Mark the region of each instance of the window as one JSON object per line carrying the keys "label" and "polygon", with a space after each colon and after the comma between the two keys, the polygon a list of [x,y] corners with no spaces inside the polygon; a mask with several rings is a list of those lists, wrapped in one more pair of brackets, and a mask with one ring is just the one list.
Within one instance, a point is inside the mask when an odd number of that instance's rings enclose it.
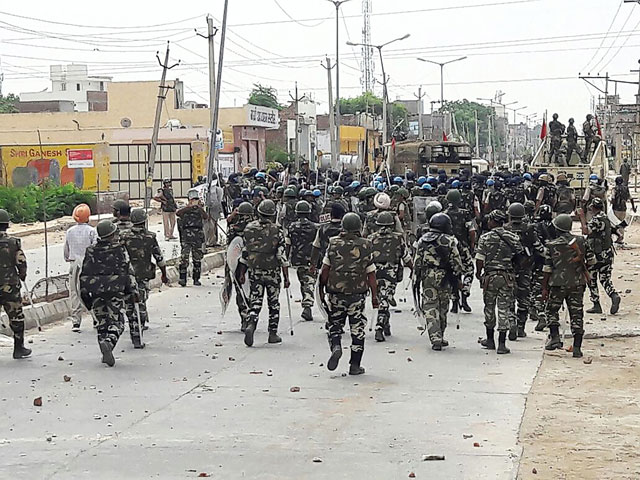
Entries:
{"label": "window", "polygon": [[66,91],[67,88],[66,83],[62,82],[60,85],[61,92],[62,91]]}
{"label": "window", "polygon": [[78,92],[79,91],[81,90],[81,84],[77,83],[79,84],[76,84],[76,88]]}
{"label": "window", "polygon": [[104,91],[104,82],[102,81],[100,81],[99,87],[100,91]]}

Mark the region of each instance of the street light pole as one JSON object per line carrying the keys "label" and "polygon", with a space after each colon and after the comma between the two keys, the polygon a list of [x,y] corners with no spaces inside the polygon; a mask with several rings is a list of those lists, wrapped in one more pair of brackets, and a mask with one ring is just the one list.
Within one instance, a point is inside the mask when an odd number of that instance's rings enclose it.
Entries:
{"label": "street light pole", "polygon": [[335,115],[336,141],[337,154],[338,163],[340,162],[341,146],[341,137],[340,132],[341,118],[340,95],[340,62],[339,55],[340,51],[339,46],[339,12],[341,5],[352,0],[327,0],[335,5],[336,13],[336,62],[335,66],[336,68],[336,86]]}
{"label": "street light pole", "polygon": [[417,60],[428,63],[431,63],[440,66],[441,86],[441,93],[440,100],[441,108],[444,108],[444,67],[449,64],[467,59],[467,55],[459,58],[445,62],[436,62],[431,60],[418,57]]}

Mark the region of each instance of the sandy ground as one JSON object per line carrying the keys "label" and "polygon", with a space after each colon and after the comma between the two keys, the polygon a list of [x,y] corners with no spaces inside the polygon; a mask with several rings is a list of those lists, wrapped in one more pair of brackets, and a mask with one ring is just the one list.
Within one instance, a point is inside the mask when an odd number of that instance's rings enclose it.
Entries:
{"label": "sandy ground", "polygon": [[[585,316],[586,338],[583,347],[585,359],[573,359],[567,351],[547,353],[528,397],[519,439],[524,449],[518,476],[521,479],[579,479],[583,480],[624,479],[640,479],[640,455],[636,446],[640,443],[640,378],[638,371],[640,358],[640,328],[636,312],[640,306],[640,289],[638,284],[640,269],[640,237],[640,225],[633,225],[626,234],[630,249],[619,249],[614,268],[614,283],[623,298],[621,312],[615,316],[606,314]],[[602,305],[608,311],[610,302],[605,298]],[[587,299],[584,307],[589,308],[591,304]],[[567,339],[565,347],[572,341]]]}

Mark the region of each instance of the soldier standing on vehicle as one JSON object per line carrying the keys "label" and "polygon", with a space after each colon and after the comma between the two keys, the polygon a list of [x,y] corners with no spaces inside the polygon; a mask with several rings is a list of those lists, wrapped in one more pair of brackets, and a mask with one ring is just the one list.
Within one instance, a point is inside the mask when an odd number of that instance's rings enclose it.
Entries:
{"label": "soldier standing on vehicle", "polygon": [[290,260],[290,266],[296,269],[301,291],[303,312],[302,313],[302,318],[307,321],[313,321],[312,309],[314,304],[314,291],[316,276],[311,273],[311,258],[313,243],[317,235],[318,229],[318,225],[310,220],[310,216],[312,212],[311,204],[303,200],[298,202],[295,208],[296,214],[298,218],[295,222],[291,223],[285,237],[287,256]]}
{"label": "soldier standing on vehicle", "polygon": [[124,329],[125,299],[128,295],[133,295],[137,301],[138,290],[133,269],[126,250],[120,240],[117,226],[108,220],[102,220],[96,228],[99,238],[96,245],[87,248],[80,277],[81,297],[85,306],[93,312],[97,321],[97,331],[98,341],[102,355],[102,362],[111,367],[115,365],[113,351]]}
{"label": "soldier standing on vehicle", "polygon": [[557,175],[556,184],[556,202],[553,211],[557,214],[572,214],[576,208],[576,200],[574,188],[571,188],[568,180],[566,174],[561,173]]}
{"label": "soldier standing on vehicle", "polygon": [[200,286],[201,267],[201,263],[204,256],[204,244],[205,240],[204,231],[204,221],[209,217],[201,204],[197,189],[188,191],[188,205],[178,210],[176,214],[179,220],[179,229],[181,245],[181,258],[179,266],[179,284],[184,288],[187,283],[187,277],[190,255],[193,263],[193,280],[194,286]]}
{"label": "soldier standing on vehicle", "polygon": [[464,271],[457,245],[457,241],[453,234],[451,220],[446,214],[436,213],[429,221],[429,229],[418,241],[416,249],[414,265],[416,282],[413,288],[417,291],[421,288],[422,299],[419,306],[426,320],[428,333],[433,350],[440,351],[450,343],[443,337],[447,326],[447,317],[452,290],[452,287],[460,288],[460,277]]}
{"label": "soldier standing on vehicle", "polygon": [[378,313],[375,337],[376,341],[381,342],[385,341],[385,336],[391,336],[389,307],[398,281],[398,274],[403,265],[412,267],[410,252],[405,243],[403,235],[395,231],[395,219],[391,212],[381,212],[376,219],[377,225],[380,229],[369,237],[373,250],[373,257],[376,268],[377,290],[380,303]]}
{"label": "soldier standing on vehicle", "polygon": [[[168,284],[168,280],[165,262],[155,234],[146,229],[147,215],[145,209],[134,209],[131,215],[132,228],[121,235],[121,239],[127,250],[135,275],[139,293],[137,302],[138,308],[135,308],[136,302],[127,302],[126,314],[129,320],[129,325],[132,342],[135,348],[145,348],[137,320],[138,312],[143,330],[147,330],[149,321],[146,303],[150,292],[149,282],[156,277],[156,265],[161,271],[161,279],[164,284]],[[155,258],[155,265],[151,260]]]}
{"label": "soldier standing on vehicle", "polygon": [[587,223],[583,210],[578,211],[582,226],[582,233],[587,236],[587,251],[589,256],[594,255],[595,262],[589,262],[589,268],[590,280],[589,284],[590,296],[593,306],[587,313],[602,313],[598,289],[598,279],[612,302],[610,313],[617,314],[622,299],[616,291],[611,279],[614,257],[612,234],[619,236],[618,227],[613,226],[604,211],[604,203],[596,197],[591,203],[592,219]]}
{"label": "soldier standing on vehicle", "polygon": [[560,152],[562,145],[562,136],[565,131],[565,125],[558,121],[558,114],[554,112],[553,116],[553,120],[549,124],[550,136],[551,138],[550,163],[556,162],[560,165],[559,158]]}
{"label": "soldier standing on vehicle", "polygon": [[244,341],[247,346],[253,346],[255,332],[265,293],[269,312],[268,330],[269,332],[268,343],[273,344],[283,342],[278,333],[280,310],[280,297],[281,277],[284,281],[284,288],[288,289],[290,285],[284,235],[275,223],[276,209],[273,200],[262,200],[257,209],[258,219],[247,225],[244,232],[245,244],[240,261],[240,283],[244,284],[246,272],[248,271],[251,292],[250,307]]}
{"label": "soldier standing on vehicle", "polygon": [[161,189],[158,189],[157,195],[153,199],[161,204],[165,240],[175,239],[174,233],[176,224],[176,218],[177,204],[174,197],[171,180],[168,178],[163,179],[163,185]]}
{"label": "soldier standing on vehicle", "polygon": [[447,192],[447,200],[450,207],[444,212],[450,217],[452,224],[452,231],[458,242],[458,248],[462,262],[463,270],[462,290],[458,290],[457,285],[453,285],[452,306],[452,313],[457,313],[460,305],[466,313],[471,313],[471,308],[468,303],[472,284],[474,271],[473,258],[471,252],[475,251],[476,237],[476,228],[474,220],[473,213],[460,207],[462,203],[462,197],[459,190],[454,189]]}
{"label": "soldier standing on vehicle", "polygon": [[574,123],[575,122],[573,118],[569,118],[569,124],[567,128],[567,150],[566,161],[567,165],[571,165],[571,160],[574,152],[578,154],[582,160],[583,152],[578,143],[578,133]]}
{"label": "soldier standing on vehicle", "polygon": [[496,304],[498,313],[497,317],[499,337],[497,354],[507,354],[511,352],[506,346],[507,332],[515,321],[513,312],[515,279],[513,260],[525,253],[517,234],[504,230],[503,226],[507,219],[504,211],[496,210],[489,215],[488,223],[489,231],[481,236],[476,251],[476,275],[483,289],[485,323],[487,338],[480,343],[483,347],[492,350],[496,349],[494,335],[494,330],[496,326]]}
{"label": "soldier standing on vehicle", "polygon": [[21,241],[17,238],[11,237],[6,233],[9,227],[10,219],[8,212],[0,208],[0,306],[3,307],[9,319],[9,324],[14,336],[13,359],[19,359],[28,357],[32,351],[24,346],[24,316],[22,307],[21,282],[26,280],[27,272],[27,263],[25,255],[21,247]]}
{"label": "soldier standing on vehicle", "polygon": [[593,122],[593,115],[589,114],[586,116],[586,120],[583,124],[583,134],[585,138],[585,147],[583,160],[585,163],[589,163],[591,159],[590,156],[592,154],[591,147],[594,146],[594,151],[600,141],[594,128]]}
{"label": "soldier standing on vehicle", "polygon": [[587,271],[587,263],[596,261],[592,258],[585,260],[588,256],[584,237],[571,235],[572,221],[571,215],[561,214],[552,221],[559,236],[549,241],[547,245],[548,252],[545,261],[542,299],[547,301],[547,314],[549,322],[550,336],[545,348],[551,350],[562,348],[562,340],[559,333],[559,311],[565,302],[569,313],[571,329],[573,336],[573,358],[579,358],[583,356],[581,348],[584,333],[583,322],[583,298],[588,276]]}
{"label": "soldier standing on vehicle", "polygon": [[367,319],[364,314],[366,294],[370,289],[372,296],[372,305],[374,309],[379,308],[375,267],[371,242],[361,236],[362,224],[358,215],[354,213],[347,213],[342,220],[342,231],[338,236],[331,239],[323,263],[319,286],[321,298],[326,298],[326,306],[329,316],[327,327],[331,356],[327,363],[327,368],[331,371],[335,370],[342,355],[341,337],[348,317],[352,342],[349,375],[359,375],[366,372],[361,365],[364,349]]}
{"label": "soldier standing on vehicle", "polygon": [[[614,214],[618,220],[623,221],[625,220],[627,213],[627,202],[630,201],[634,214],[637,210],[634,201],[630,194],[628,186],[625,184],[622,175],[615,178],[615,186],[611,198],[611,203]],[[619,237],[618,235],[617,243],[623,243],[624,237],[624,228],[620,225],[618,228]]]}

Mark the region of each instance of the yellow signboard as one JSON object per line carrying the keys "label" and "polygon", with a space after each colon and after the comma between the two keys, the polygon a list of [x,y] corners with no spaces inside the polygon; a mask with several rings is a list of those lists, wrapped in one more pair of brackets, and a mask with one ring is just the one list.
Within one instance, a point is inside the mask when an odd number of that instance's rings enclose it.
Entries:
{"label": "yellow signboard", "polygon": [[[75,145],[11,146],[1,147],[2,170],[5,185],[20,187],[39,183],[45,179],[56,185],[74,184],[79,188],[91,191],[97,191],[99,182],[99,191],[107,191],[109,186],[109,167],[108,144]],[[90,158],[90,161],[77,162],[78,152],[82,152],[83,158]],[[73,159],[69,165],[69,158]]]}

